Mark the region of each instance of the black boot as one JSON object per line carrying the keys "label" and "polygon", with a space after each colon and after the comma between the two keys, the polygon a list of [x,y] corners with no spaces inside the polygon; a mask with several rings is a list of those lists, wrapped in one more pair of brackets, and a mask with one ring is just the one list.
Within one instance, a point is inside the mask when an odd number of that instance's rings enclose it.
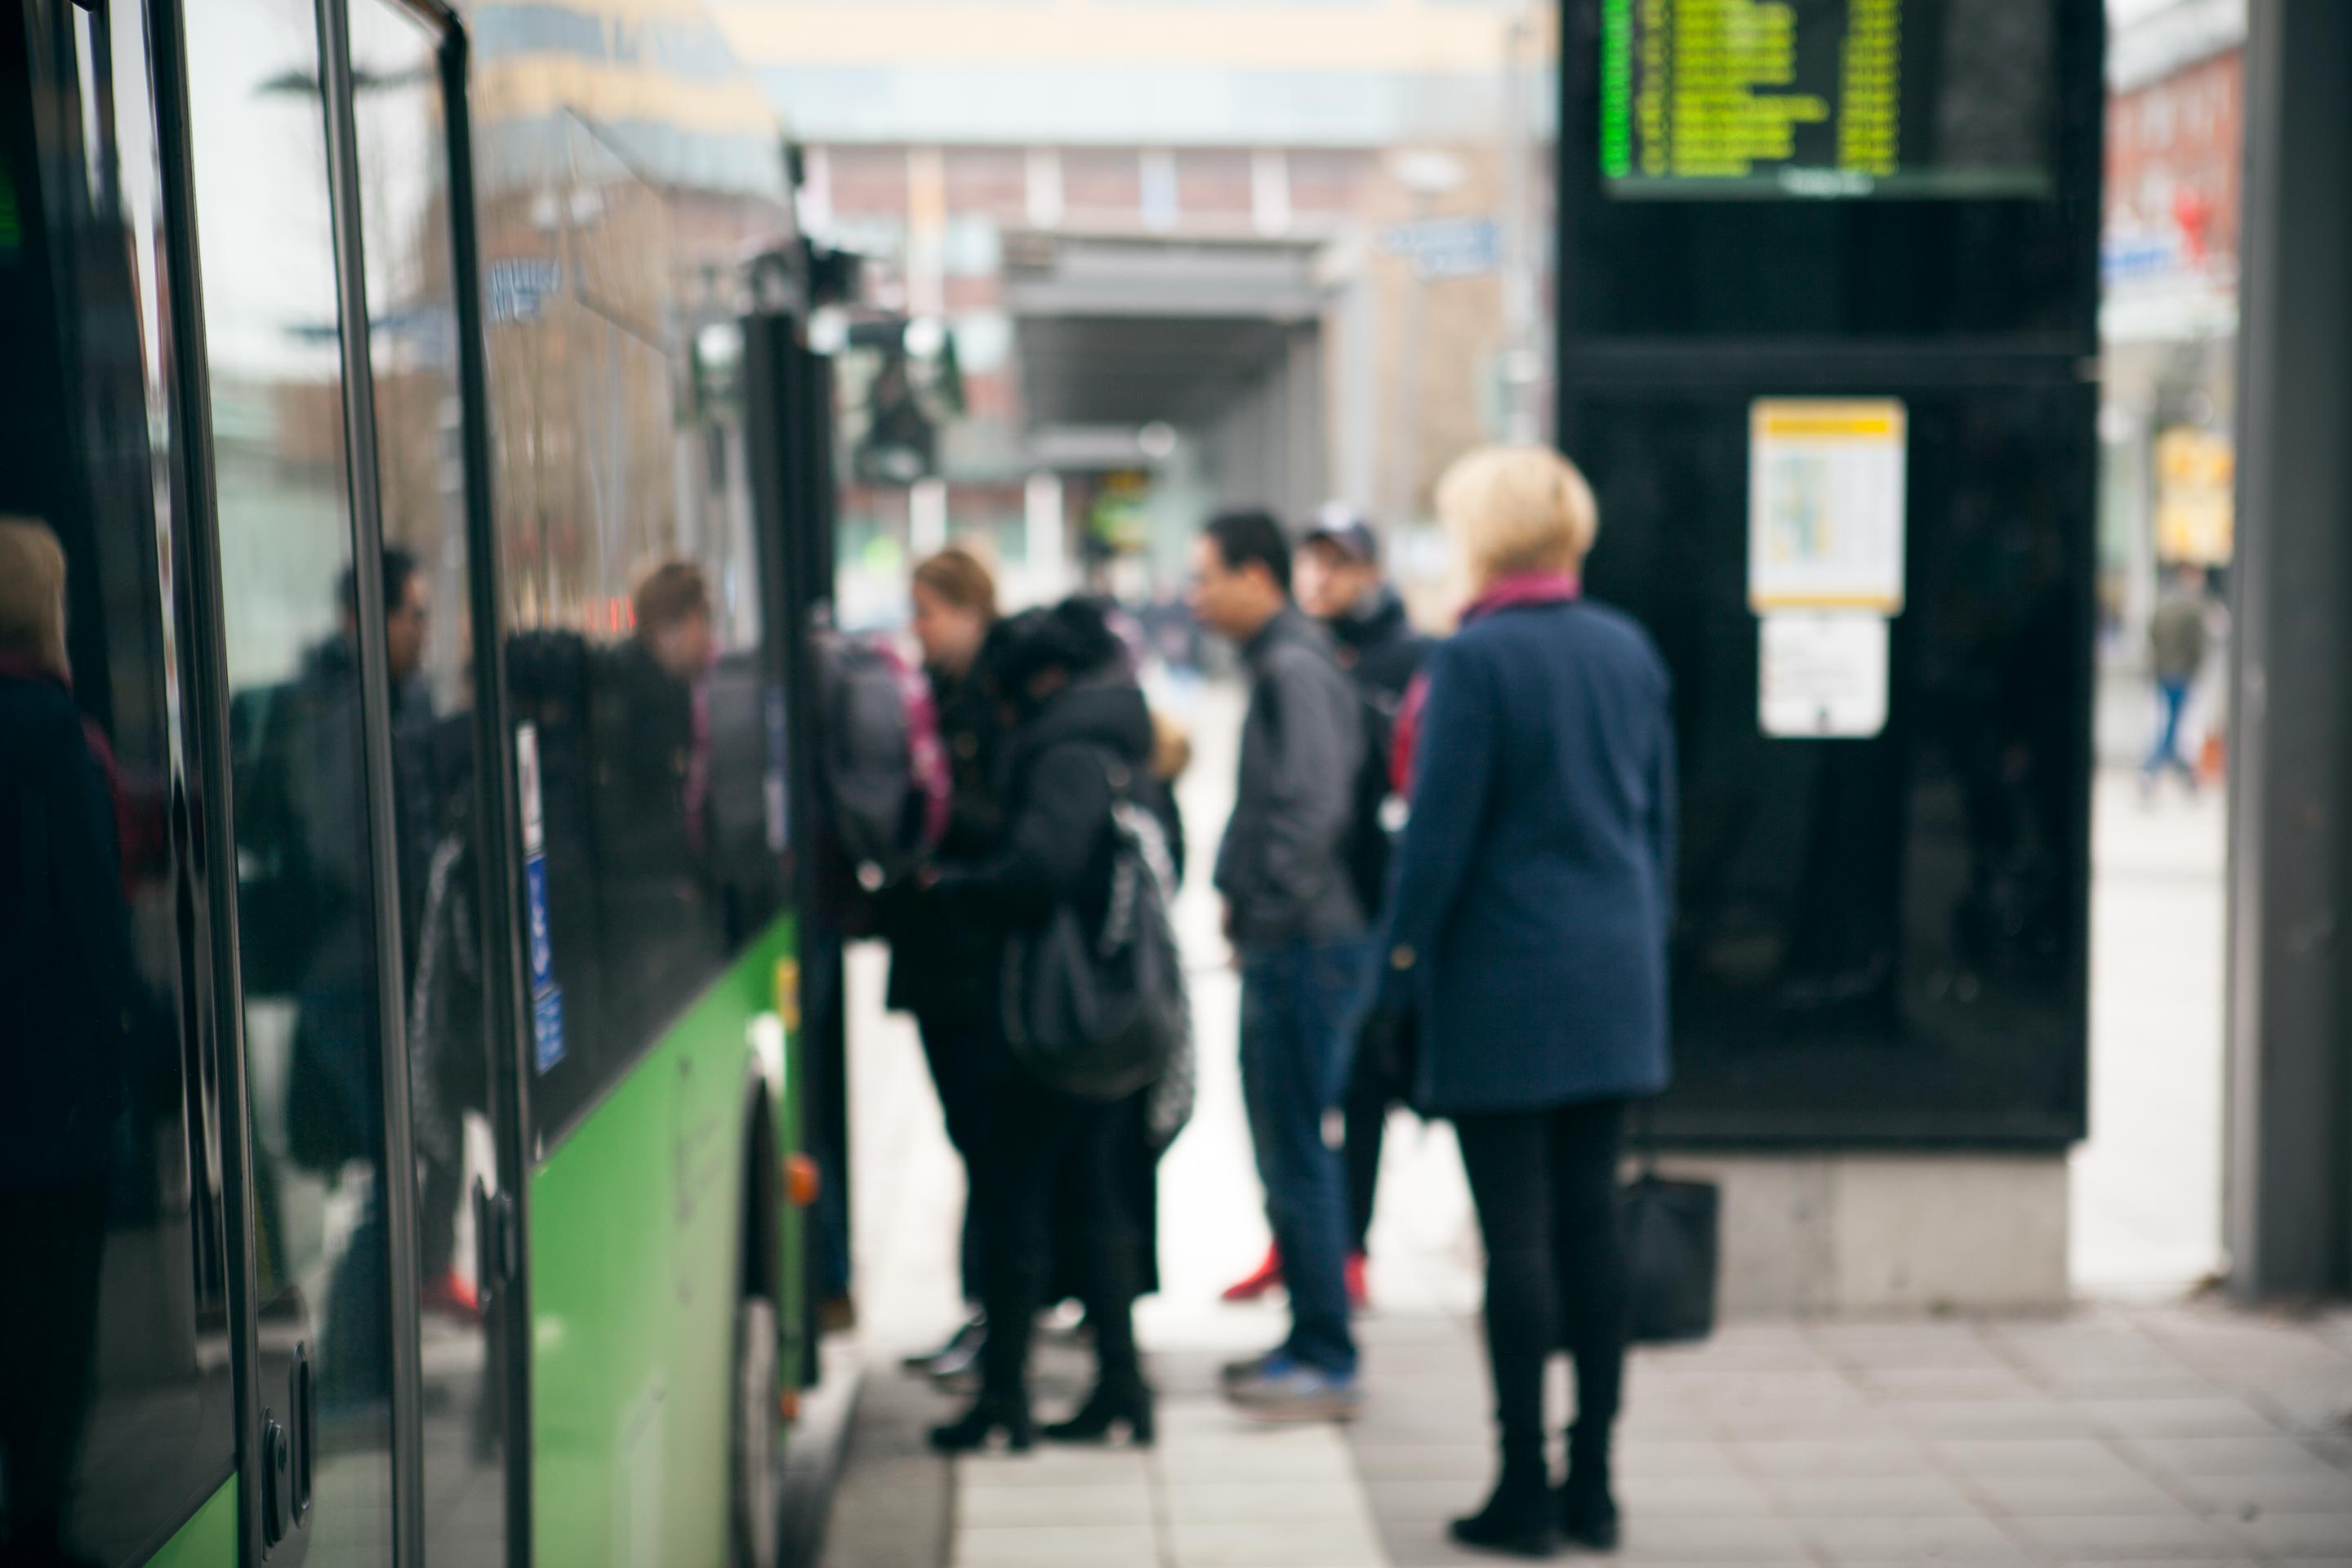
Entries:
{"label": "black boot", "polygon": [[1453,1521],[1451,1538],[1465,1546],[1528,1558],[1549,1558],[1555,1554],[1552,1499],[1547,1469],[1538,1446],[1531,1452],[1506,1452],[1497,1483],[1484,1508],[1476,1514]]}
{"label": "black boot", "polygon": [[1153,1390],[1138,1375],[1123,1380],[1100,1380],[1082,1407],[1068,1419],[1044,1426],[1042,1435],[1049,1441],[1072,1444],[1099,1444],[1107,1441],[1114,1426],[1124,1424],[1134,1447],[1150,1447],[1154,1440]]}
{"label": "black boot", "polygon": [[1559,1521],[1561,1532],[1571,1543],[1594,1551],[1614,1551],[1620,1541],[1619,1512],[1612,1495],[1608,1428],[1589,1436],[1580,1427],[1571,1428],[1569,1436],[1570,1473],[1559,1495]]}
{"label": "black boot", "polygon": [[1012,1452],[1025,1452],[1032,1447],[1035,1432],[1025,1398],[983,1393],[964,1415],[954,1422],[932,1428],[929,1436],[931,1447],[943,1454],[967,1453],[984,1447],[995,1433],[1003,1431]]}

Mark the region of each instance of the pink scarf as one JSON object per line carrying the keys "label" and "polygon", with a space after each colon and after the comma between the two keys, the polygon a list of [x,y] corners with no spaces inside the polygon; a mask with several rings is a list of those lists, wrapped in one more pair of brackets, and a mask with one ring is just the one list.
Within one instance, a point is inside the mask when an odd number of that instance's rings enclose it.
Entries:
{"label": "pink scarf", "polygon": [[[1581,595],[1580,577],[1573,572],[1518,573],[1497,579],[1464,609],[1460,626],[1466,627],[1504,609],[1571,603]],[[1426,670],[1414,677],[1401,703],[1395,723],[1390,765],[1391,786],[1398,795],[1410,800],[1413,763],[1429,683]]]}

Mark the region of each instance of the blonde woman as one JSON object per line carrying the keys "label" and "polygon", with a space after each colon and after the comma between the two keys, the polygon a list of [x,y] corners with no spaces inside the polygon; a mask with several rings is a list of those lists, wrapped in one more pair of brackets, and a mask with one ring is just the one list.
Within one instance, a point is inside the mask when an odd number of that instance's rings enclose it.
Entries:
{"label": "blonde woman", "polygon": [[[1646,635],[1628,617],[1582,597],[1580,574],[1598,525],[1592,493],[1575,467],[1548,448],[1488,447],[1461,458],[1442,479],[1437,501],[1474,592],[1460,631],[1433,655],[1420,718],[1412,816],[1402,839],[1388,942],[1387,996],[1417,1014],[1420,1041],[1413,1103],[1454,1121],[1488,1256],[1486,1317],[1501,1458],[1499,1481],[1483,1510],[1454,1522],[1454,1537],[1467,1546],[1548,1557],[1559,1539],[1606,1550],[1619,1535],[1608,1466],[1623,1362],[1624,1271],[1612,1206],[1624,1106],[1667,1083],[1666,940],[1675,863],[1675,783],[1667,673]],[[1554,1493],[1544,1458],[1543,1374],[1549,1350],[1565,1342],[1573,1355],[1578,1399],[1566,1487]]]}

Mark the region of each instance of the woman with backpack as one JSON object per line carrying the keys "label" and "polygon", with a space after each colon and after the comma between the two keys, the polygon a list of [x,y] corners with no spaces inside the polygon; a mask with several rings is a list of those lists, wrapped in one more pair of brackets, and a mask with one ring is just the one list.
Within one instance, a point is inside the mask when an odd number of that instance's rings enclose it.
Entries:
{"label": "woman with backpack", "polygon": [[1046,1085],[1018,1060],[1004,1029],[1004,949],[1037,931],[1066,907],[1086,931],[1102,931],[1111,906],[1118,852],[1114,812],[1150,772],[1154,728],[1118,639],[1097,604],[1076,598],[1002,622],[987,646],[987,673],[1013,717],[995,795],[1003,824],[992,848],[977,857],[945,856],[919,878],[922,898],[951,923],[992,934],[998,952],[988,968],[996,1027],[959,1042],[973,1055],[962,1065],[985,1089],[977,1148],[967,1154],[983,1239],[982,1286],[989,1329],[982,1353],[982,1390],[964,1416],[930,1433],[933,1447],[949,1453],[981,1447],[1000,1431],[1016,1451],[1034,1439],[1026,1378],[1033,1324],[1045,1285],[1055,1195],[1068,1174],[1089,1197],[1069,1246],[1076,1248],[1098,1363],[1094,1393],[1073,1418],[1045,1430],[1050,1439],[1097,1442],[1120,1424],[1139,1444],[1153,1437],[1152,1395],[1144,1377],[1131,1324],[1140,1246],[1120,1170],[1132,1123],[1122,1100],[1090,1100]]}
{"label": "woman with backpack", "polygon": [[[952,784],[947,828],[936,853],[950,859],[976,859],[993,846],[1000,827],[993,778],[1003,731],[996,695],[982,667],[982,652],[997,623],[997,587],[985,563],[967,550],[951,546],[920,561],[910,584],[911,629],[919,644]],[[998,951],[986,929],[955,920],[938,901],[900,888],[886,898],[882,921],[893,954],[886,1005],[914,1016],[950,1142],[970,1173],[990,1100],[987,1082],[974,1068],[990,1055],[983,1041],[996,1030],[992,974]],[[982,1222],[977,1203],[968,1203],[960,1244],[960,1272],[968,1318],[939,1350],[908,1358],[908,1372],[959,1380],[975,1369],[985,1328]]]}

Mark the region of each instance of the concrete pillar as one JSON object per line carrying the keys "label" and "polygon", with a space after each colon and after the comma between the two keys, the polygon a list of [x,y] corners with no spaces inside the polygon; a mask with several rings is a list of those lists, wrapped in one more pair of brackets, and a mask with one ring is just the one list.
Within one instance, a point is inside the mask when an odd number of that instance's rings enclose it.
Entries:
{"label": "concrete pillar", "polygon": [[2249,1299],[2343,1293],[2352,1283],[2352,7],[2338,0],[2252,0],[2246,66],[2246,179],[2243,224],[2231,733],[2230,1057],[2226,1122],[2225,1232],[2234,1290]]}

